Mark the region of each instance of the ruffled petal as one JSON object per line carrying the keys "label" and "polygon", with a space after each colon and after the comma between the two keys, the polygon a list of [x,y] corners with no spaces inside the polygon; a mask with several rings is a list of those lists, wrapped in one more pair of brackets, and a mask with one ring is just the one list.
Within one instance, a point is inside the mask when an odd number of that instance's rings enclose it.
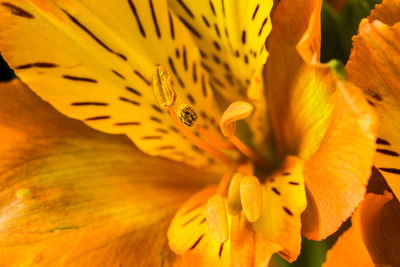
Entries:
{"label": "ruffled petal", "polygon": [[269,45],[270,56],[267,65],[266,76],[270,110],[278,146],[282,156],[287,154],[298,155],[304,162],[304,178],[308,194],[308,205],[303,217],[303,235],[311,239],[322,239],[337,230],[341,223],[349,217],[354,209],[362,199],[369,176],[375,144],[376,119],[372,108],[367,104],[361,91],[355,86],[339,80],[328,65],[319,64],[320,28],[320,15],[321,1],[287,1],[283,0],[278,7],[274,16],[273,28]]}
{"label": "ruffled petal", "polygon": [[8,83],[0,84],[0,152],[2,156],[0,160],[0,266],[29,266],[33,265],[54,266],[74,265],[75,266],[101,265],[114,266],[152,266],[173,260],[174,256],[168,248],[166,234],[169,221],[175,211],[184,200],[213,176],[183,164],[160,158],[149,156],[138,150],[126,137],[103,134],[90,129],[81,122],[64,117],[30,91],[18,79]]}
{"label": "ruffled petal", "polygon": [[[374,161],[375,165],[386,179],[396,196],[400,198],[400,123],[398,119],[400,115],[400,76],[399,72],[400,62],[399,42],[398,37],[400,33],[400,23],[389,26],[379,21],[370,22],[366,19],[361,22],[358,36],[354,38],[354,47],[346,68],[349,80],[360,87],[364,92],[367,97],[369,102],[376,110],[378,114],[380,122],[379,124],[376,155]],[[382,13],[383,6],[379,9]]]}
{"label": "ruffled petal", "polygon": [[202,69],[200,53],[185,26],[169,9],[166,0],[158,1],[147,0],[105,1],[100,2],[91,0],[80,1],[72,0],[64,1],[19,0],[0,2],[0,51],[19,77],[25,82],[40,96],[66,115],[82,120],[93,128],[109,133],[126,133],[140,149],[153,155],[159,155],[197,165],[206,165],[213,161],[193,147],[176,128],[169,114],[158,106],[152,91],[151,84],[153,69],[156,65],[164,65],[172,74],[172,78],[177,95],[176,106],[182,103],[190,103],[199,114],[203,114],[201,124],[212,132],[218,135],[217,114],[207,73]]}
{"label": "ruffled petal", "polygon": [[378,20],[390,26],[394,25],[395,23],[400,22],[400,1],[398,0],[383,0],[381,4],[377,4],[368,17],[368,20],[371,21]]}

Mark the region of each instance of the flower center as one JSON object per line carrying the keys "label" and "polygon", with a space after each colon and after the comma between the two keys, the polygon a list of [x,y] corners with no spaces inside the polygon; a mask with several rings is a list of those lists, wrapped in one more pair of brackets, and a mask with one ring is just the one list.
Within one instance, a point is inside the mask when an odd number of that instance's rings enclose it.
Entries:
{"label": "flower center", "polygon": [[[261,214],[262,206],[262,191],[259,179],[253,176],[253,162],[257,163],[267,168],[270,164],[266,160],[240,140],[235,134],[236,125],[236,121],[243,119],[251,115],[253,107],[249,102],[239,101],[233,103],[226,109],[221,118],[220,123],[220,127],[221,131],[228,140],[220,140],[211,134],[197,123],[198,116],[193,108],[186,104],[181,104],[176,112],[172,106],[175,100],[176,94],[172,87],[170,74],[163,66],[156,66],[153,75],[153,92],[160,106],[167,107],[170,115],[179,131],[192,143],[200,149],[227,165],[227,171],[222,177],[219,183],[214,196],[209,199],[207,206],[207,223],[210,233],[217,242],[223,243],[227,240],[229,235],[227,217],[227,210],[231,215],[235,215],[243,211],[244,215],[249,222],[254,222],[258,220]],[[233,158],[220,150],[227,150],[236,151],[237,157]],[[188,127],[196,127],[199,132],[204,139],[194,134]]]}

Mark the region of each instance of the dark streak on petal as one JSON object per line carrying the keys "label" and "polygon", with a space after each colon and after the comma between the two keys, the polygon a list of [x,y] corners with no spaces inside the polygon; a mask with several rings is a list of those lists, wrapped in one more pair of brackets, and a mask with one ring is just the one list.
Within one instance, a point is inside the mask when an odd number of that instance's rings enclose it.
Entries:
{"label": "dark streak on petal", "polygon": [[184,0],[177,0],[177,1],[189,16],[193,19],[194,19],[194,15],[193,13],[183,1]]}
{"label": "dark streak on petal", "polygon": [[140,92],[133,88],[128,86],[126,86],[125,89],[132,93],[133,93],[138,96],[141,96],[142,94]]}
{"label": "dark streak on petal", "polygon": [[100,45],[105,49],[110,52],[118,56],[124,60],[126,61],[127,60],[126,56],[123,55],[114,51],[109,47],[102,41],[96,36],[87,28],[78,20],[64,9],[61,10],[68,16],[71,21],[85,32],[91,37]]}
{"label": "dark streak on petal", "polygon": [[155,149],[159,151],[164,150],[170,150],[175,149],[175,146],[171,145],[168,146],[168,145],[164,146],[163,146],[155,148]]}
{"label": "dark streak on petal", "polygon": [[201,39],[202,37],[202,35],[191,25],[183,18],[179,16],[178,17],[181,21],[186,27],[186,28],[194,34],[197,38]]}
{"label": "dark streak on petal", "polygon": [[121,74],[115,70],[112,70],[113,73],[117,76],[124,80],[125,80],[125,77]]}
{"label": "dark streak on petal", "polygon": [[256,16],[259,9],[259,5],[258,3],[253,13],[252,20],[254,20]]}
{"label": "dark streak on petal", "polygon": [[141,123],[139,122],[120,122],[118,123],[113,124],[116,126],[134,126],[141,125]]}
{"label": "dark streak on petal", "polygon": [[271,189],[275,194],[280,195],[281,195],[281,194],[277,188],[273,187]]}
{"label": "dark streak on petal", "polygon": [[175,38],[175,32],[174,28],[173,19],[171,15],[171,13],[169,10],[168,14],[169,18],[170,30],[172,40],[176,39]]}
{"label": "dark streak on petal", "polygon": [[400,169],[394,168],[379,168],[380,171],[381,169],[381,171],[390,173],[395,174],[399,174],[400,176]]}
{"label": "dark streak on petal", "polygon": [[151,116],[150,119],[150,120],[154,121],[158,123],[162,123],[162,120],[156,117]]}
{"label": "dark streak on petal", "polygon": [[134,69],[134,73],[140,78],[148,85],[150,86],[151,84],[151,82],[146,79],[139,71],[135,70]]}
{"label": "dark streak on petal", "polygon": [[25,18],[31,19],[36,18],[32,14],[26,11],[21,8],[9,3],[2,3],[2,5],[10,10],[12,14]]}
{"label": "dark streak on petal", "polygon": [[158,139],[162,139],[162,136],[144,136],[140,138],[143,140],[151,140]]}
{"label": "dark streak on petal", "polygon": [[381,138],[377,138],[376,143],[377,144],[386,145],[390,146],[390,142]]}
{"label": "dark streak on petal", "polygon": [[146,36],[144,29],[137,12],[136,8],[133,3],[132,0],[128,0],[128,2],[132,11],[134,15],[140,31],[143,37],[145,38]]}
{"label": "dark streak on petal", "polygon": [[383,154],[390,156],[392,156],[396,157],[400,156],[398,152],[397,154],[397,152],[385,149],[376,149],[377,152]]}
{"label": "dark streak on petal", "polygon": [[51,68],[60,67],[56,64],[43,62],[35,62],[37,63],[32,63],[21,65],[14,68],[17,69],[22,69],[35,68]]}
{"label": "dark streak on petal", "polygon": [[297,182],[289,181],[288,183],[291,185],[299,185],[299,183]]}
{"label": "dark streak on petal", "polygon": [[164,111],[159,107],[153,104],[152,103],[151,107],[158,112],[162,114]]}
{"label": "dark streak on petal", "polygon": [[216,12],[213,4],[211,0],[209,2],[211,10],[214,16],[216,16]]}
{"label": "dark streak on petal", "polygon": [[219,258],[221,258],[223,250],[224,244],[223,242],[220,246],[219,253],[218,252]]}
{"label": "dark streak on petal", "polygon": [[292,210],[291,212],[287,207],[283,207],[284,210],[288,215],[293,216]]}
{"label": "dark streak on petal", "polygon": [[149,0],[150,10],[151,8],[151,13],[155,28],[158,38],[161,38],[161,34],[157,19],[153,4],[152,0]]}
{"label": "dark streak on petal", "polygon": [[80,81],[84,82],[97,83],[97,81],[93,79],[84,77],[80,77],[68,75],[63,75],[62,78],[75,81]]}
{"label": "dark streak on petal", "polygon": [[202,234],[197,240],[190,248],[189,250],[193,250],[199,243],[204,236],[204,234]]}
{"label": "dark streak on petal", "polygon": [[140,103],[136,101],[128,99],[124,97],[119,97],[119,100],[123,101],[124,102],[125,102],[138,106],[140,105]]}
{"label": "dark streak on petal", "polygon": [[108,106],[108,103],[100,102],[74,102],[70,104],[73,106]]}
{"label": "dark streak on petal", "polygon": [[100,120],[109,119],[112,117],[110,116],[97,116],[95,117],[90,117],[85,119],[85,121],[89,121]]}
{"label": "dark streak on petal", "polygon": [[268,20],[268,16],[267,18],[265,18],[263,22],[259,31],[258,36],[260,36],[262,32],[264,27]]}
{"label": "dark streak on petal", "polygon": [[203,21],[207,28],[208,27],[209,29],[210,25],[210,24],[207,19],[203,14],[202,17]]}

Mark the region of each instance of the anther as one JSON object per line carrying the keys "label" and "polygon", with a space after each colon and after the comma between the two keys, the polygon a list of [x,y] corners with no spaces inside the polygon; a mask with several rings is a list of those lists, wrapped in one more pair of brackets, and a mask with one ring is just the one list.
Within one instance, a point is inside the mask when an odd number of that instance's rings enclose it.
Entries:
{"label": "anther", "polygon": [[221,195],[217,194],[209,198],[207,205],[207,211],[206,216],[207,224],[209,231],[211,235],[215,240],[221,244],[227,241],[229,235],[229,231],[228,222],[227,218],[225,205]]}
{"label": "anther", "polygon": [[194,109],[190,106],[185,104],[181,104],[178,109],[177,114],[178,117],[180,121],[184,124],[189,127],[193,126],[198,117]]}
{"label": "anther", "polygon": [[230,182],[229,189],[228,188],[227,204],[229,213],[233,215],[236,215],[240,213],[242,209],[240,194],[240,181],[243,176],[243,175],[239,173],[235,173]]}
{"label": "anther", "polygon": [[262,209],[262,189],[259,181],[256,177],[252,176],[245,176],[240,179],[240,195],[241,203],[245,217],[250,222],[256,222],[260,218]]}
{"label": "anther", "polygon": [[164,107],[169,106],[173,104],[175,100],[175,93],[173,89],[172,90],[171,80],[171,76],[169,72],[165,67],[161,66],[156,66],[154,70],[152,84],[153,92],[157,101],[161,107]]}

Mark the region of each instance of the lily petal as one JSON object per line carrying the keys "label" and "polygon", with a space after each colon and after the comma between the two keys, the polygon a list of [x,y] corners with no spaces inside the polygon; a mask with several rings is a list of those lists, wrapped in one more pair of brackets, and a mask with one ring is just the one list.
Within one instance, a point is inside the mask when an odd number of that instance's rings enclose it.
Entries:
{"label": "lily petal", "polygon": [[398,249],[400,245],[400,231],[398,226],[400,222],[400,204],[397,199],[393,198],[392,194],[386,192],[385,195],[367,194],[362,204],[355,214],[352,219],[352,227],[341,237],[330,252],[328,252],[326,266],[338,266],[342,264],[350,265],[352,262],[359,266],[398,266],[400,263],[400,257],[398,253]]}
{"label": "lily petal", "polygon": [[[33,265],[42,266],[55,265],[59,266],[70,265],[80,266],[97,265],[117,266],[124,265],[158,265],[174,259],[168,248],[165,237],[170,218],[182,202],[192,193],[205,183],[209,175],[186,165],[161,158],[148,156],[134,147],[126,137],[103,134],[89,128],[81,122],[64,117],[40,99],[18,80],[0,84],[0,152],[2,156],[0,160],[0,179],[1,183],[0,200],[0,265],[15,266]],[[147,257],[142,257],[145,250]]]}
{"label": "lily petal", "polygon": [[254,225],[254,229],[260,238],[264,238],[279,245],[279,254],[287,260],[291,262],[295,260],[300,253],[301,245],[301,215],[307,204],[304,183],[302,162],[298,158],[292,157],[288,157],[281,171],[271,177],[269,177],[263,186],[263,209],[261,217]]}
{"label": "lily petal", "polygon": [[273,2],[272,0],[262,1],[257,0],[245,1],[234,1],[230,0],[222,1],[202,1],[168,0],[171,7],[177,15],[180,20],[189,28],[195,41],[201,50],[202,54],[202,65],[209,73],[211,77],[211,82],[217,90],[222,94],[228,95],[227,97],[234,100],[238,100],[237,96],[243,96],[247,97],[247,90],[253,77],[261,66],[265,64],[268,54],[265,48],[265,42],[271,29],[270,13]]}
{"label": "lily petal", "polygon": [[400,1],[398,0],[383,0],[381,4],[377,4],[368,17],[368,20],[371,21],[378,20],[392,27],[395,23],[400,22]]}
{"label": "lily petal", "polygon": [[[400,113],[400,76],[399,72],[400,62],[400,53],[398,49],[399,44],[398,37],[400,33],[400,23],[389,26],[377,20],[370,22],[366,19],[361,22],[358,36],[354,38],[354,47],[346,68],[349,80],[360,87],[367,96],[369,102],[377,111],[380,121],[380,126],[378,130],[377,151],[374,161],[375,165],[380,171],[387,181],[396,196],[400,198],[400,124],[398,120]],[[381,6],[380,11],[384,10]]]}
{"label": "lily petal", "polygon": [[333,233],[349,216],[362,199],[369,176],[375,145],[376,118],[372,108],[367,104],[361,91],[355,86],[339,80],[328,65],[319,64],[320,28],[320,15],[321,1],[288,1],[283,0],[275,11],[272,34],[268,48],[271,53],[267,65],[266,76],[270,110],[278,145],[282,156],[289,154],[298,155],[304,162],[304,177],[308,195],[308,204],[303,216],[303,233],[307,238],[320,240]]}
{"label": "lily petal", "polygon": [[199,166],[209,164],[209,159],[193,147],[175,127],[169,114],[158,106],[151,87],[153,68],[157,65],[162,65],[168,68],[171,73],[177,97],[175,104],[190,103],[199,114],[205,114],[202,124],[212,132],[218,135],[217,115],[207,73],[202,69],[200,53],[186,28],[168,7],[166,0],[158,1],[104,1],[100,3],[91,0],[79,1],[74,0],[62,1],[20,0],[0,3],[0,50],[7,61],[20,77],[40,96],[66,115],[82,120],[93,128],[109,133],[126,133],[140,149],[153,155],[160,155]]}

